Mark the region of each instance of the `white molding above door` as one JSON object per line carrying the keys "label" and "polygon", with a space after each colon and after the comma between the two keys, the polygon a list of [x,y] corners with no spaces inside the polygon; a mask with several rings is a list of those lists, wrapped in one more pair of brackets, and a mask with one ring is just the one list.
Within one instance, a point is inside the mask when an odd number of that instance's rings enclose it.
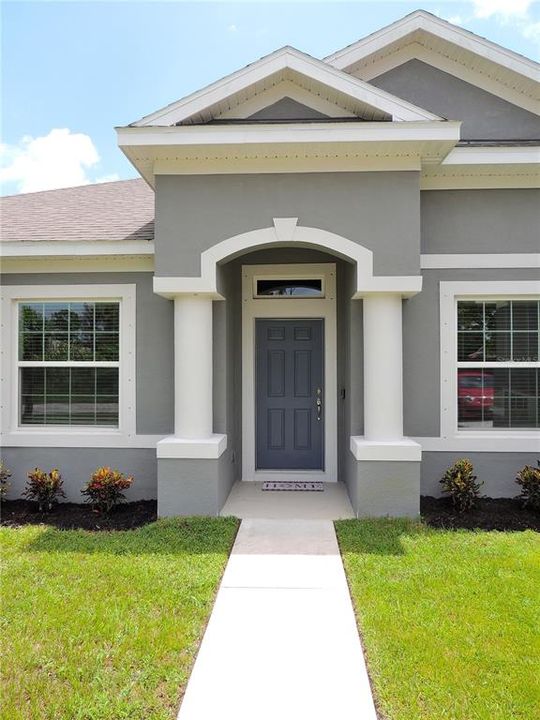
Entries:
{"label": "white molding above door", "polygon": [[[242,481],[276,480],[276,476],[290,475],[297,479],[337,482],[337,363],[336,314],[336,267],[334,263],[312,264],[252,265],[242,266]],[[325,421],[325,466],[323,471],[303,470],[268,470],[256,471],[255,434],[255,318],[276,318],[283,319],[306,318],[321,318],[325,321],[324,344],[324,368],[325,384],[324,393]],[[254,287],[254,278],[275,279],[279,278],[302,279],[308,278],[323,279],[324,298],[255,298]]]}

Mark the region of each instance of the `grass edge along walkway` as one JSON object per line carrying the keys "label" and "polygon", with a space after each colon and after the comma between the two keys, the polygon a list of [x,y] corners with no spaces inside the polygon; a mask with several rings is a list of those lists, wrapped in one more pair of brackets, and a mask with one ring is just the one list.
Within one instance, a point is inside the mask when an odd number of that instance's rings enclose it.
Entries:
{"label": "grass edge along walkway", "polygon": [[179,518],[162,520],[134,530],[112,532],[62,531],[43,525],[0,529],[3,565],[2,579],[2,681],[0,717],[12,720],[143,720],[170,720],[175,717],[240,523],[233,518]]}
{"label": "grass edge along walkway", "polygon": [[392,720],[533,720],[540,705],[540,685],[537,669],[540,662],[540,536],[532,531],[519,532],[447,531],[432,529],[420,522],[386,519],[338,521],[335,525],[380,717]]}

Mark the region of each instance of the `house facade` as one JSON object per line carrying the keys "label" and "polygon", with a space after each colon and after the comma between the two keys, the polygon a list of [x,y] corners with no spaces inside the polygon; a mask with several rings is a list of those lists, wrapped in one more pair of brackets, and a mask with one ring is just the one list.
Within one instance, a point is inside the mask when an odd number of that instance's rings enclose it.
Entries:
{"label": "house facade", "polygon": [[2,457],[13,472],[13,493],[21,492],[29,468],[60,467],[69,500],[80,501],[80,487],[98,465],[109,464],[137,477],[130,498],[157,498],[159,515],[218,514],[235,482],[303,479],[345,483],[356,515],[417,515],[421,495],[438,495],[440,475],[459,457],[471,458],[488,496],[515,496],[515,472],[539,457],[540,375],[539,348],[540,284],[540,76],[538,64],[420,10],[320,61],[288,46],[209,86],[117,131],[119,145],[142,179],[11,197],[3,199],[2,286]]}

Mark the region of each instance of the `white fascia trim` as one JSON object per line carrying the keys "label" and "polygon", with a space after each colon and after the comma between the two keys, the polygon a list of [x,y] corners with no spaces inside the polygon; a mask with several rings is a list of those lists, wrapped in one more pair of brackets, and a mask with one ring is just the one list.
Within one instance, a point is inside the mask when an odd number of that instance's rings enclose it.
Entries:
{"label": "white fascia trim", "polygon": [[431,452],[474,453],[479,452],[500,453],[521,452],[519,453],[531,452],[538,453],[540,445],[540,432],[526,434],[520,433],[512,434],[490,433],[487,437],[487,433],[468,433],[458,437],[415,437],[414,440],[421,444],[424,453]]}
{"label": "white fascia trim", "polygon": [[388,113],[396,120],[440,120],[440,117],[386,92],[291,47],[287,46],[247,66],[192,94],[133,123],[132,127],[150,126],[154,125],[169,126],[182,122],[202,112],[218,103],[279,72],[288,69],[345,94],[356,100]]}
{"label": "white fascia trim", "polygon": [[337,255],[356,262],[356,290],[353,298],[360,298],[370,293],[379,292],[394,292],[409,297],[419,292],[422,286],[422,276],[373,276],[373,252],[359,244],[331,232],[316,228],[297,226],[298,218],[273,218],[274,226],[240,234],[216,244],[201,254],[201,277],[154,277],[154,292],[170,299],[178,295],[187,294],[204,294],[216,299],[223,299],[217,287],[217,266],[219,262],[241,254],[247,250],[263,246],[279,246],[316,247],[333,252]]}
{"label": "white fascia trim", "polygon": [[215,119],[246,119],[261,110],[267,108],[285,98],[290,98],[330,117],[340,118],[347,117],[354,119],[358,116],[353,112],[342,107],[336,102],[332,102],[288,79],[283,79],[282,81],[244,101],[240,101],[229,109],[217,115]]}
{"label": "white fascia trim", "polygon": [[3,258],[0,262],[0,274],[20,274],[29,273],[36,274],[71,273],[154,272],[154,259],[153,255],[131,256],[113,256],[105,255],[101,256],[49,257],[34,256]]}
{"label": "white fascia trim", "polygon": [[442,162],[442,165],[454,165],[467,166],[474,165],[478,166],[489,165],[540,165],[540,146],[514,146],[512,147],[454,147]]}
{"label": "white fascia trim", "polygon": [[193,439],[181,438],[172,435],[164,438],[159,441],[156,448],[158,459],[216,459],[220,457],[227,448],[227,435],[223,434],[215,434],[208,438]]}
{"label": "white fascia trim", "polygon": [[232,145],[251,145],[306,143],[336,143],[427,142],[432,141],[455,144],[459,141],[461,121],[433,121],[342,123],[309,123],[305,124],[289,123],[278,124],[178,126],[168,127],[135,127],[121,128],[117,129],[118,143],[120,148],[193,146]]}
{"label": "white fascia trim", "polygon": [[473,269],[492,268],[540,268],[540,253],[508,253],[494,254],[484,253],[482,254],[422,254],[420,258],[420,265],[421,269],[450,269],[469,268]]}
{"label": "white fascia trim", "polygon": [[89,257],[112,256],[153,256],[155,250],[153,241],[137,240],[130,241],[94,241],[82,242],[58,241],[52,242],[42,241],[4,242],[0,243],[0,257],[7,258],[46,257]]}
{"label": "white fascia trim", "polygon": [[409,461],[420,462],[422,458],[422,446],[414,440],[406,438],[384,441],[373,441],[365,439],[363,436],[350,436],[350,450],[357,461]]}
{"label": "white fascia trim", "polygon": [[424,11],[420,10],[414,12],[355,43],[327,56],[323,61],[343,70],[357,64],[363,59],[410,35],[416,31],[420,30],[460,47],[490,61],[498,64],[531,80],[538,81],[539,69],[538,64],[527,58]]}

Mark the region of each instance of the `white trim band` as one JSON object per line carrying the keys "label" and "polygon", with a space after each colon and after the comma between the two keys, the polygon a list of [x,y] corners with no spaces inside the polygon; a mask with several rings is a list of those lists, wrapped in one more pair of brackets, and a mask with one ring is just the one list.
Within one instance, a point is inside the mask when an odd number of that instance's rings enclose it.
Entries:
{"label": "white trim band", "polygon": [[156,450],[158,459],[216,459],[220,457],[227,448],[227,435],[223,434],[215,434],[209,437],[197,439],[189,438],[182,438],[172,435],[162,439],[157,443]]}
{"label": "white trim band", "polygon": [[357,461],[409,461],[420,462],[422,459],[422,446],[417,442],[408,438],[404,438],[399,440],[379,441],[366,440],[363,436],[350,436],[350,448],[351,452]]}
{"label": "white trim band", "polygon": [[421,254],[420,265],[421,269],[465,269],[500,268],[504,269],[511,268],[540,268],[540,253],[502,253],[496,254],[483,253],[479,254]]}

